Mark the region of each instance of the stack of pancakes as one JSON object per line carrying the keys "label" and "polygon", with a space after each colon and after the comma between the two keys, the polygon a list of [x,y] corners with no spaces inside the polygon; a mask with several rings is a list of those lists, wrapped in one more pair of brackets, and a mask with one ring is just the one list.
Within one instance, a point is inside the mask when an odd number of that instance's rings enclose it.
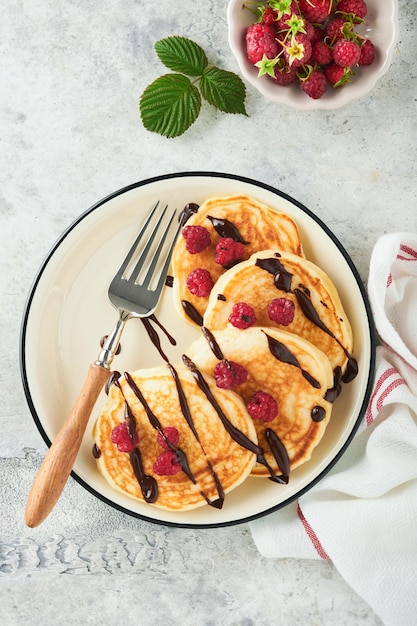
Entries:
{"label": "stack of pancakes", "polygon": [[[296,223],[290,216],[276,211],[247,195],[208,199],[187,221],[187,226],[203,226],[210,232],[211,244],[199,254],[187,253],[184,237],[179,239],[173,254],[174,299],[178,312],[188,323],[201,326],[201,337],[188,346],[181,364],[166,364],[161,367],[129,373],[111,387],[108,400],[94,426],[94,438],[98,467],[112,486],[127,495],[173,511],[187,510],[207,504],[221,507],[226,494],[250,476],[267,477],[278,483],[287,483],[293,470],[310,459],[314,449],[322,438],[331,415],[332,405],[341,388],[341,381],[348,382],[355,374],[351,328],[334,284],[322,270],[305,258]],[[214,261],[215,245],[226,233],[215,227],[215,221],[228,225],[227,237],[236,233],[245,241],[244,258],[228,270]],[[179,434],[178,443],[170,447],[182,469],[171,475],[155,475],[154,464],[159,452],[157,436],[165,427],[175,427]],[[233,388],[218,388],[214,369],[221,362],[241,365],[247,373],[245,379]],[[199,268],[209,271],[215,285],[208,297],[199,297],[190,293],[186,285],[189,273]],[[248,404],[257,392],[263,392],[272,398],[277,408],[276,415],[267,421],[250,417]],[[236,303],[249,305],[257,318],[249,328],[235,328],[228,319]],[[113,429],[127,420],[135,452],[121,452],[111,439]],[[283,298],[291,303],[293,318],[282,323],[269,318],[268,307],[271,301]],[[149,497],[149,480],[158,494]]]}

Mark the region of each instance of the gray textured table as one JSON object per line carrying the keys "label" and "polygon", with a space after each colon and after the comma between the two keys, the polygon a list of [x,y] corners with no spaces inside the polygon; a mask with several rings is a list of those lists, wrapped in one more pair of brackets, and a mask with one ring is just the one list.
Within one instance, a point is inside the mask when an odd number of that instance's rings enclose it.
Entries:
{"label": "gray textured table", "polygon": [[417,164],[415,35],[416,3],[412,0],[399,0],[401,34],[391,69],[369,96],[339,111],[303,113],[267,103],[250,87],[247,96],[248,117],[223,115],[206,106],[194,126],[181,137],[170,141],[145,131],[138,116],[138,99],[144,88],[164,71],[153,51],[153,42],[174,33],[195,39],[209,54],[210,61],[228,70],[237,71],[228,45],[224,2],[198,0],[184,3],[107,0],[99,3],[65,0],[22,2],[7,0],[2,5],[0,48],[1,119],[0,216],[1,293],[0,476],[0,600],[2,624],[114,624],[124,621],[141,624],[272,626],[304,624],[376,626],[382,622],[346,584],[330,562],[293,560],[271,561],[259,556],[246,525],[210,530],[181,529],[156,525],[127,516],[104,505],[71,479],[53,513],[34,531],[25,527],[23,516],[27,492],[46,449],[28,410],[20,382],[18,340],[24,303],[36,270],[58,236],[83,210],[116,189],[148,177],[177,171],[204,170],[228,172],[258,179],[292,195],[320,216],[343,242],[365,282],[373,244],[381,234],[396,230],[416,230],[416,192]]}

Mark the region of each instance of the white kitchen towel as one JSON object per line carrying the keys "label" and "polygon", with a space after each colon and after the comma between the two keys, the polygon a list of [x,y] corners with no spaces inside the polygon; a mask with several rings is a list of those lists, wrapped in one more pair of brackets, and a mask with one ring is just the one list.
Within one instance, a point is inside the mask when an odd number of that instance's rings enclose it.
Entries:
{"label": "white kitchen towel", "polygon": [[377,348],[375,383],[365,417],[352,443],[334,468],[313,488],[290,506],[250,523],[253,538],[261,554],[271,558],[329,558],[349,585],[370,605],[386,626],[417,626],[417,234],[397,233],[383,236],[376,244],[371,257],[368,291],[376,327],[381,343]]}

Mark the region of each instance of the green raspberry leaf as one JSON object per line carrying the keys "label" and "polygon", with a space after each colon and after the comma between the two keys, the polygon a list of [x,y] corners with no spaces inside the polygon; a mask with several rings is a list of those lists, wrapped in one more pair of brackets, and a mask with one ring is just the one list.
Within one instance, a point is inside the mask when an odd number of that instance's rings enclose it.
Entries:
{"label": "green raspberry leaf", "polygon": [[247,115],[244,104],[246,92],[246,88],[240,77],[231,72],[214,67],[208,67],[201,76],[200,87],[202,96],[211,104],[221,111],[228,113],[237,113]]}
{"label": "green raspberry leaf", "polygon": [[172,138],[183,134],[194,122],[199,114],[201,106],[201,97],[198,90],[187,77],[180,74],[167,74],[158,78],[147,87],[141,97],[139,105],[141,117],[144,127],[149,131],[158,133],[168,138]]}
{"label": "green raspberry leaf", "polygon": [[157,41],[154,45],[155,50],[161,62],[172,71],[184,73],[188,76],[200,76],[208,65],[208,59],[203,49],[192,40],[178,36],[173,36]]}

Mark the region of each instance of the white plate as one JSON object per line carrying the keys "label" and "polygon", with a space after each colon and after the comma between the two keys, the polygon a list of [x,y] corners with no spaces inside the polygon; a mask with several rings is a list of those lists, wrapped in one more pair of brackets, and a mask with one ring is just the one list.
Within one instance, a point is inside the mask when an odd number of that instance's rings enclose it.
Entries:
{"label": "white plate", "polygon": [[[188,202],[201,203],[210,196],[245,193],[294,217],[297,222],[307,258],[321,266],[330,276],[336,285],[353,328],[355,346],[354,353],[359,365],[359,373],[356,379],[346,386],[335,403],[330,423],[310,462],[294,471],[287,486],[278,485],[267,479],[251,478],[227,496],[222,511],[208,506],[190,512],[174,513],[157,509],[148,504],[136,502],[112,489],[98,472],[92,453],[92,424],[106,398],[103,391],[96,405],[73,471],[74,478],[95,495],[114,507],[134,516],[160,523],[191,527],[223,526],[250,520],[286,505],[314,485],[334,464],[349,444],[365,411],[373,379],[375,346],[372,320],[364,289],[355,267],[340,243],[327,227],[308,209],[274,188],[252,180],[228,174],[193,172],[156,177],[129,186],[100,201],[81,215],[61,236],[42,264],[30,292],[24,313],[21,336],[21,371],[26,396],[37,427],[49,446],[76,398],[90,363],[98,357],[100,337],[109,333],[118,315],[107,299],[108,284],[131,244],[145,214],[157,199],[181,210]],[[139,320],[130,320],[122,339],[122,350],[113,363],[113,368],[122,371],[160,364],[161,358],[147,336]],[[171,289],[166,287],[157,317],[178,341],[174,349],[162,335],[163,346],[171,361],[176,363],[191,342],[200,332],[179,319],[174,310]]]}

